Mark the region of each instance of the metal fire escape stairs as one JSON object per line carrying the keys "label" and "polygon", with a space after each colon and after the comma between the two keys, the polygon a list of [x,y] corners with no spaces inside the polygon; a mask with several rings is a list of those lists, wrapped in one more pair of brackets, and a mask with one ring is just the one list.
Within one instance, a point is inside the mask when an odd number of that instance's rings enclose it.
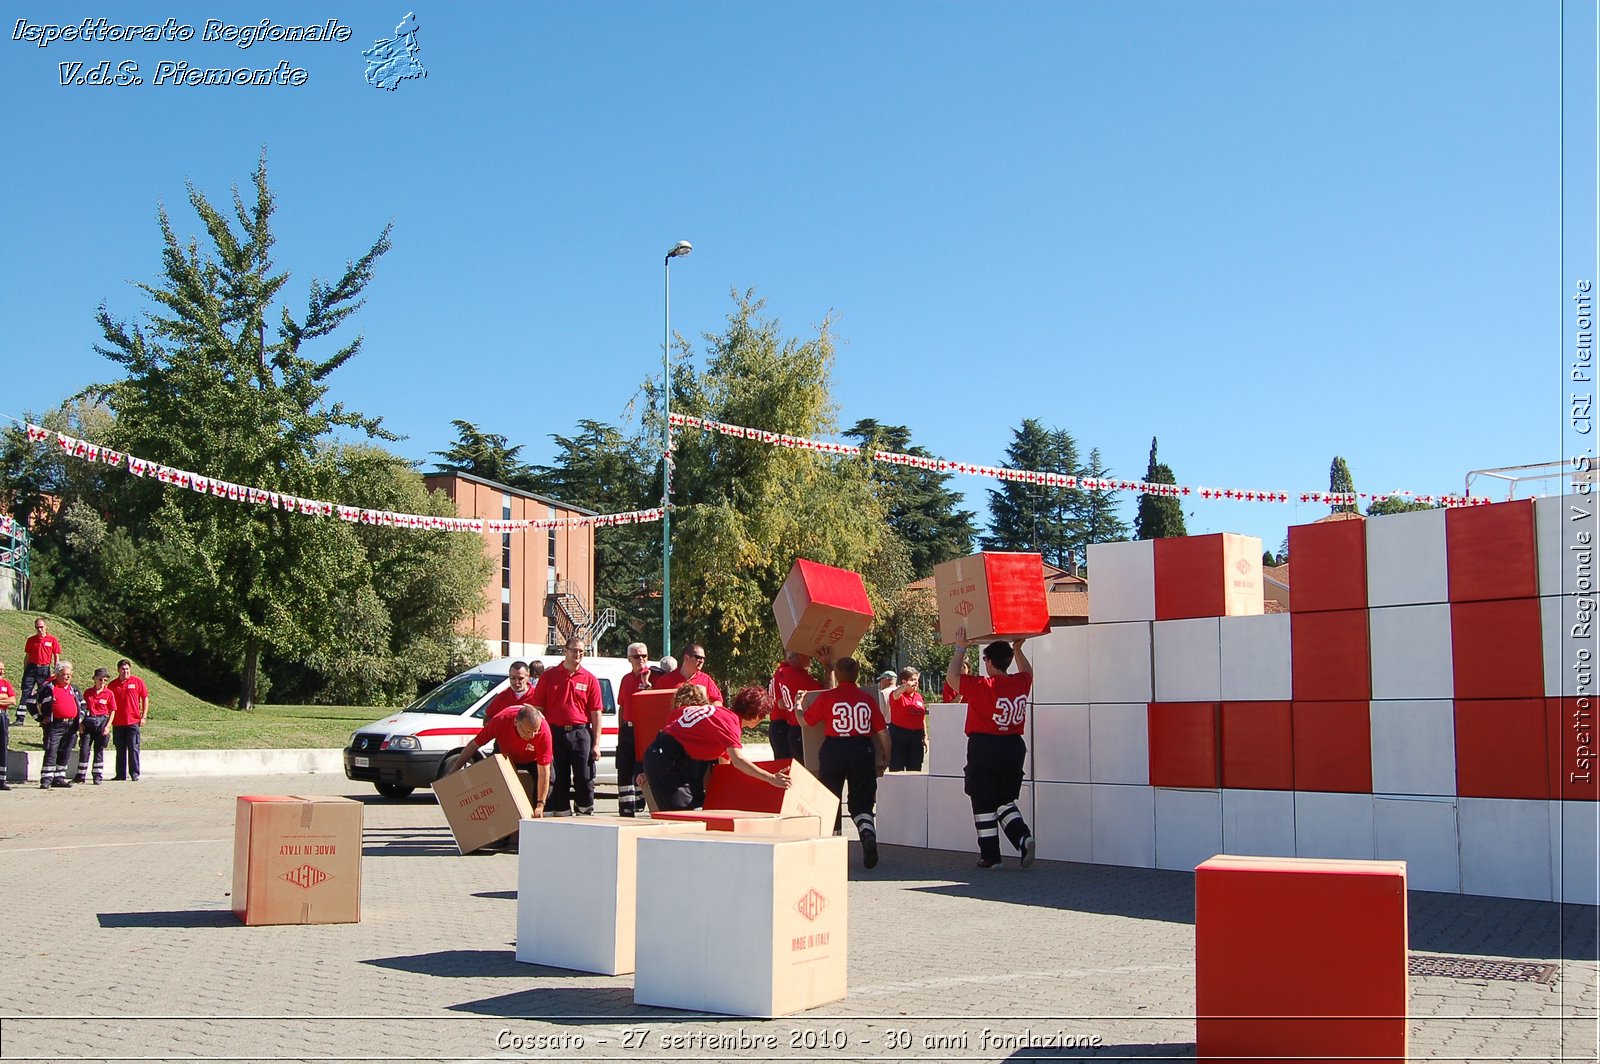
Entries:
{"label": "metal fire escape stairs", "polygon": [[572,581],[552,581],[546,600],[546,613],[554,622],[560,642],[549,647],[548,653],[559,653],[569,639],[576,635],[584,638],[591,654],[596,654],[600,639],[616,625],[617,617],[614,608],[604,608],[596,615],[584,600],[579,586]]}

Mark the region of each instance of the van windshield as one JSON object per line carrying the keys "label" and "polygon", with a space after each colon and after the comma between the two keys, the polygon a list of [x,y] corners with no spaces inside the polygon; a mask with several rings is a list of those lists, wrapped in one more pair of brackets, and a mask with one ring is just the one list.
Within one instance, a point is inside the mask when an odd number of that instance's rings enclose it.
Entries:
{"label": "van windshield", "polygon": [[504,679],[491,676],[467,673],[451,678],[407,708],[406,712],[462,715]]}

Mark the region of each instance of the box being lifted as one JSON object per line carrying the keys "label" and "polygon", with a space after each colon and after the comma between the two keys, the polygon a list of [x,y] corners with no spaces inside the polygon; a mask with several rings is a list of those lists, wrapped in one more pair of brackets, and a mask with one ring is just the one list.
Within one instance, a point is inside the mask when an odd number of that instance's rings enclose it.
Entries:
{"label": "box being lifted", "polygon": [[340,923],[359,922],[363,805],[343,797],[239,796],[236,803],[232,910],[246,925]]}
{"label": "box being lifted", "polygon": [[517,772],[503,755],[495,754],[485,760],[437,780],[433,788],[461,853],[470,853],[516,832],[520,821],[532,817],[533,808]]}
{"label": "box being lifted", "polygon": [[1051,630],[1041,554],[988,552],[941,563],[934,570],[941,642],[954,643],[956,630],[964,626],[969,641],[1018,638],[1042,634]]}
{"label": "box being lifted", "polygon": [[797,559],[772,605],[785,649],[814,656],[823,648],[831,648],[835,659],[850,655],[871,626],[874,616],[861,575],[856,573],[804,559]]}

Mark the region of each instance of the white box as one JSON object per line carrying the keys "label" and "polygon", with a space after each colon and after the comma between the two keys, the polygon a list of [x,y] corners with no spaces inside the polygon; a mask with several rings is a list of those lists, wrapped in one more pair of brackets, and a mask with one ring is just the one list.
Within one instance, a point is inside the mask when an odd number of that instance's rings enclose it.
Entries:
{"label": "white box", "polygon": [[[1544,692],[1549,697],[1573,696],[1583,693],[1580,677],[1587,674],[1590,678],[1589,694],[1594,690],[1596,638],[1594,599],[1569,595],[1557,597],[1546,596],[1540,599],[1544,673]],[[1589,655],[1587,673],[1582,673],[1577,667],[1579,650]],[[1587,637],[1575,637],[1573,633],[1576,626],[1580,632],[1588,631]]]}
{"label": "white box", "polygon": [[615,817],[522,819],[519,826],[516,959],[521,962],[610,975],[634,971],[637,869],[636,844],[639,837],[705,832],[704,824]]}
{"label": "white box", "polygon": [[1089,712],[1089,742],[1090,780],[1095,783],[1145,785],[1149,783],[1148,728],[1148,705],[1143,703],[1091,704]]}
{"label": "white box", "polygon": [[879,778],[876,803],[876,819],[878,839],[882,844],[927,848],[929,839],[928,796],[928,776],[922,773],[890,772]]}
{"label": "white box", "polygon": [[1033,697],[1036,702],[1061,703],[1086,703],[1088,699],[1088,625],[1074,625],[1055,628],[1045,636],[1027,641],[1024,650],[1034,667]]}
{"label": "white box", "polygon": [[1094,863],[1146,868],[1155,867],[1155,817],[1154,788],[1143,786],[1097,785],[1091,785],[1092,834],[1091,850]]}
{"label": "white box", "polygon": [[1223,845],[1221,794],[1218,790],[1155,788],[1156,867],[1191,872],[1201,863],[1224,852]]}
{"label": "white box", "polygon": [[775,1017],[841,1000],[846,996],[848,915],[847,842],[843,837],[810,838],[707,832],[699,834],[648,836],[637,840],[638,880],[648,886],[637,897],[635,1003],[741,1016]]}
{"label": "white box", "polygon": [[1150,702],[1153,694],[1151,622],[1128,622],[1112,624],[1092,624],[1086,627],[1089,634],[1089,686],[1091,702]]}
{"label": "white box", "polygon": [[959,777],[963,775],[967,752],[967,740],[965,729],[967,708],[965,703],[937,703],[928,705],[928,754],[926,762],[929,775],[934,776]]}
{"label": "white box", "polygon": [[976,853],[976,832],[970,799],[964,792],[964,781],[958,777],[929,776],[927,789],[928,835],[927,848]]}
{"label": "white box", "polygon": [[1597,881],[1597,848],[1600,844],[1600,803],[1586,802],[1555,801],[1549,803],[1552,835],[1553,883],[1559,886],[1554,901],[1571,904],[1600,905],[1600,885]]}
{"label": "white box", "polygon": [[1432,795],[1451,796],[1456,794],[1456,775],[1453,702],[1448,700],[1396,700],[1370,703],[1371,752],[1373,791],[1383,795]]}
{"label": "white box", "polygon": [[1275,614],[1249,617],[1226,617],[1220,619],[1220,699],[1231,701],[1286,701],[1292,698],[1292,684],[1290,614]]}
{"label": "white box", "polygon": [[1375,855],[1375,842],[1373,796],[1369,794],[1295,792],[1295,817],[1296,857],[1371,860]]}
{"label": "white box", "polygon": [[1441,603],[1448,601],[1447,565],[1444,509],[1435,509],[1370,518],[1365,521],[1369,607]]}
{"label": "white box", "polygon": [[1231,855],[1286,857],[1295,856],[1295,809],[1293,792],[1243,789],[1226,789],[1222,791],[1223,841],[1224,852]]}
{"label": "white box", "polygon": [[1459,846],[1455,798],[1394,798],[1378,797],[1373,801],[1377,860],[1406,860],[1408,889],[1452,893],[1460,893]]}
{"label": "white box", "polygon": [[[1587,568],[1587,579],[1592,590],[1595,571],[1595,546],[1600,537],[1596,530],[1596,496],[1562,495],[1535,500],[1535,518],[1538,558],[1538,583],[1540,596],[1572,595],[1580,592],[1580,568]],[[1580,542],[1580,533],[1588,533],[1588,544]]]}
{"label": "white box", "polygon": [[1087,551],[1089,609],[1091,625],[1106,622],[1155,620],[1154,541],[1146,540],[1088,544]]}
{"label": "white box", "polygon": [[1032,708],[1034,741],[1029,745],[1032,756],[1032,778],[1037,781],[1081,783],[1090,781],[1090,707],[1084,704],[1058,705],[1036,703]]}
{"label": "white box", "polygon": [[1085,784],[1040,782],[1034,785],[1037,822],[1032,822],[1037,843],[1036,856],[1041,859],[1085,863],[1092,863],[1092,820],[1091,787]]}
{"label": "white box", "polygon": [[1457,802],[1461,848],[1460,852],[1462,893],[1547,901],[1552,899],[1552,852],[1548,802],[1540,800],[1461,798]]}
{"label": "white box", "polygon": [[1446,605],[1418,605],[1370,609],[1369,615],[1371,678],[1372,697],[1376,700],[1453,698],[1454,694],[1450,606]]}
{"label": "white box", "polygon": [[1215,702],[1221,699],[1220,617],[1155,621],[1152,628],[1154,676],[1154,700],[1180,702],[1200,701]]}

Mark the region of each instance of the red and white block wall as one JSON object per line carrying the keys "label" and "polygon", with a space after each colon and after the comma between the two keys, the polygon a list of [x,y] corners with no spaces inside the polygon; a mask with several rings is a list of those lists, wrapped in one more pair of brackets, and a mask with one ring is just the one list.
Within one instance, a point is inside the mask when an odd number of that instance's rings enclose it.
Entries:
{"label": "red and white block wall", "polygon": [[[1045,859],[1187,870],[1215,854],[1407,860],[1412,889],[1596,904],[1599,824],[1592,679],[1579,670],[1580,653],[1593,653],[1593,553],[1579,550],[1572,503],[1592,514],[1587,498],[1568,496],[1290,528],[1291,613],[1261,615],[1258,540],[1216,535],[1090,547],[1090,623],[1028,642],[1036,674],[1029,725],[1030,773],[1021,802]],[[962,791],[964,706],[932,707],[929,762],[927,775],[890,774],[880,782],[880,833],[883,841],[965,851],[975,848],[970,808]],[[1255,592],[1241,594],[1241,560],[1253,552]]]}

